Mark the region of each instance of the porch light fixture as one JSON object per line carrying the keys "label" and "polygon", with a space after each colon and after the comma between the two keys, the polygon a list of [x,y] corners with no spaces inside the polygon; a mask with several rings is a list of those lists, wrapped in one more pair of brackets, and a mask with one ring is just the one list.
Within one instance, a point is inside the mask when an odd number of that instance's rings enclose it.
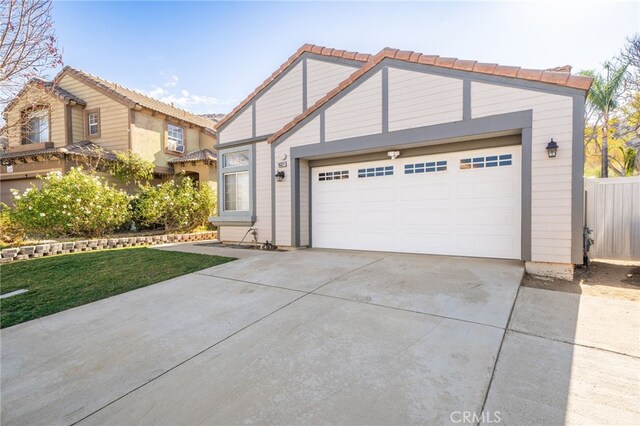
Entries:
{"label": "porch light fixture", "polygon": [[275,177],[277,182],[281,182],[283,181],[285,176],[285,172],[281,170],[280,170],[276,172]]}
{"label": "porch light fixture", "polygon": [[395,160],[399,155],[400,157],[400,152],[398,151],[390,151],[386,154],[393,160]]}
{"label": "porch light fixture", "polygon": [[547,144],[546,148],[548,155],[549,158],[555,158],[557,153],[558,145],[552,138],[550,142]]}

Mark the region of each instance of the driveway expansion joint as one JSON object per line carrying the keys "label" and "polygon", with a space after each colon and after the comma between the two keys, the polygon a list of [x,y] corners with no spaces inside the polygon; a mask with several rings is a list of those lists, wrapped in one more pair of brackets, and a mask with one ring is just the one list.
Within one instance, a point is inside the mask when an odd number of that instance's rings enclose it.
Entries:
{"label": "driveway expansion joint", "polygon": [[509,328],[507,328],[507,332],[529,336],[543,339],[559,343],[591,349],[629,357],[633,359],[640,359],[640,356],[638,356],[626,353],[603,348],[591,345],[587,345],[560,339],[553,338],[523,331]]}
{"label": "driveway expansion joint", "polygon": [[166,370],[142,384],[130,390],[119,397],[113,400],[71,424],[73,426],[79,424],[88,418],[140,389],[164,376],[168,373],[193,360],[206,352],[231,338],[285,308],[289,306],[307,295],[307,292],[299,297],[289,302],[245,326],[239,329],[202,350]]}
{"label": "driveway expansion joint", "polygon": [[[525,274],[523,270],[520,278],[516,293],[514,297],[508,319],[507,320],[496,356],[490,378],[489,382],[487,386],[483,401],[482,406],[480,413],[484,413],[486,406],[488,398],[495,376],[498,364],[508,329],[510,323],[514,313],[519,293],[522,286],[522,282],[524,278]],[[480,419],[476,424],[476,426],[480,426]]]}

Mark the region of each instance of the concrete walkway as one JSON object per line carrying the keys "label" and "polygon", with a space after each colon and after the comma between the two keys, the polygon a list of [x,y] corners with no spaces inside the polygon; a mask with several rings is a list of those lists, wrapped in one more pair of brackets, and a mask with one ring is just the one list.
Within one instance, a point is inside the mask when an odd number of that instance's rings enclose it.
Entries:
{"label": "concrete walkway", "polygon": [[[584,419],[579,414],[593,397],[613,398],[606,423],[627,422],[637,414],[631,399],[640,397],[634,379],[638,361],[634,344],[622,344],[605,333],[571,333],[570,319],[556,328],[557,321],[546,320],[555,305],[522,288],[512,313],[523,269],[521,262],[417,255],[319,250],[276,253],[181,244],[181,251],[206,250],[207,254],[242,255],[243,259],[2,330],[1,410],[2,424],[140,424],[345,423],[349,424],[452,423],[465,413],[500,413],[507,424]],[[594,362],[616,362],[602,371],[628,381],[618,390],[603,381],[606,373],[588,373]],[[588,393],[588,385],[600,385],[601,393]],[[550,312],[535,309],[536,303],[550,305]],[[574,367],[581,377],[566,377]],[[597,351],[597,356],[583,356],[584,351]],[[621,321],[619,306],[612,306]],[[586,327],[585,319],[574,323]]]}

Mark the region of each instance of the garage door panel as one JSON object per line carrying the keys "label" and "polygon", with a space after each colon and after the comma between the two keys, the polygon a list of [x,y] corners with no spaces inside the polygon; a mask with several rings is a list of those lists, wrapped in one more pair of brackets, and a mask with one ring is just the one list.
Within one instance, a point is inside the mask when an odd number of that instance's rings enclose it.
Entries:
{"label": "garage door panel", "polygon": [[405,225],[419,226],[422,225],[448,225],[452,223],[454,209],[448,208],[426,208],[404,210],[400,215],[400,224]]}
{"label": "garage door panel", "polygon": [[516,196],[517,192],[512,182],[499,181],[493,180],[485,182],[480,182],[471,179],[466,182],[459,182],[456,186],[457,199],[461,199],[492,198],[500,198]]}
{"label": "garage door panel", "polygon": [[498,225],[496,226],[512,225],[514,217],[514,209],[508,208],[482,207],[484,208],[464,209],[458,210],[456,217],[458,223],[461,227],[465,225]]}
{"label": "garage door panel", "polygon": [[[318,247],[509,258],[520,258],[521,195],[520,146],[473,151],[361,163],[338,166],[342,170],[349,170],[350,179],[337,182],[320,182],[317,174],[335,169],[331,167],[314,168],[312,175],[312,219],[313,245]],[[509,164],[487,168],[468,168],[461,164],[461,160],[492,162],[501,156],[510,157]],[[393,175],[358,177],[358,170],[384,167],[387,172],[393,165]],[[438,170],[434,163],[447,166]]]}

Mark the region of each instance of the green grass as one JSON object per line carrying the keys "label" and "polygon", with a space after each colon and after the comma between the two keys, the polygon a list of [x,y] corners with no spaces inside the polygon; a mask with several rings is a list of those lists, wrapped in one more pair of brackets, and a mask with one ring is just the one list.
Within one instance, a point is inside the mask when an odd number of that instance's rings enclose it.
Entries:
{"label": "green grass", "polygon": [[94,252],[90,252],[43,258],[0,265],[0,294],[26,288],[29,292],[0,300],[0,329],[82,305],[196,271],[228,262],[235,259],[224,257],[156,250],[148,248],[129,248]]}

